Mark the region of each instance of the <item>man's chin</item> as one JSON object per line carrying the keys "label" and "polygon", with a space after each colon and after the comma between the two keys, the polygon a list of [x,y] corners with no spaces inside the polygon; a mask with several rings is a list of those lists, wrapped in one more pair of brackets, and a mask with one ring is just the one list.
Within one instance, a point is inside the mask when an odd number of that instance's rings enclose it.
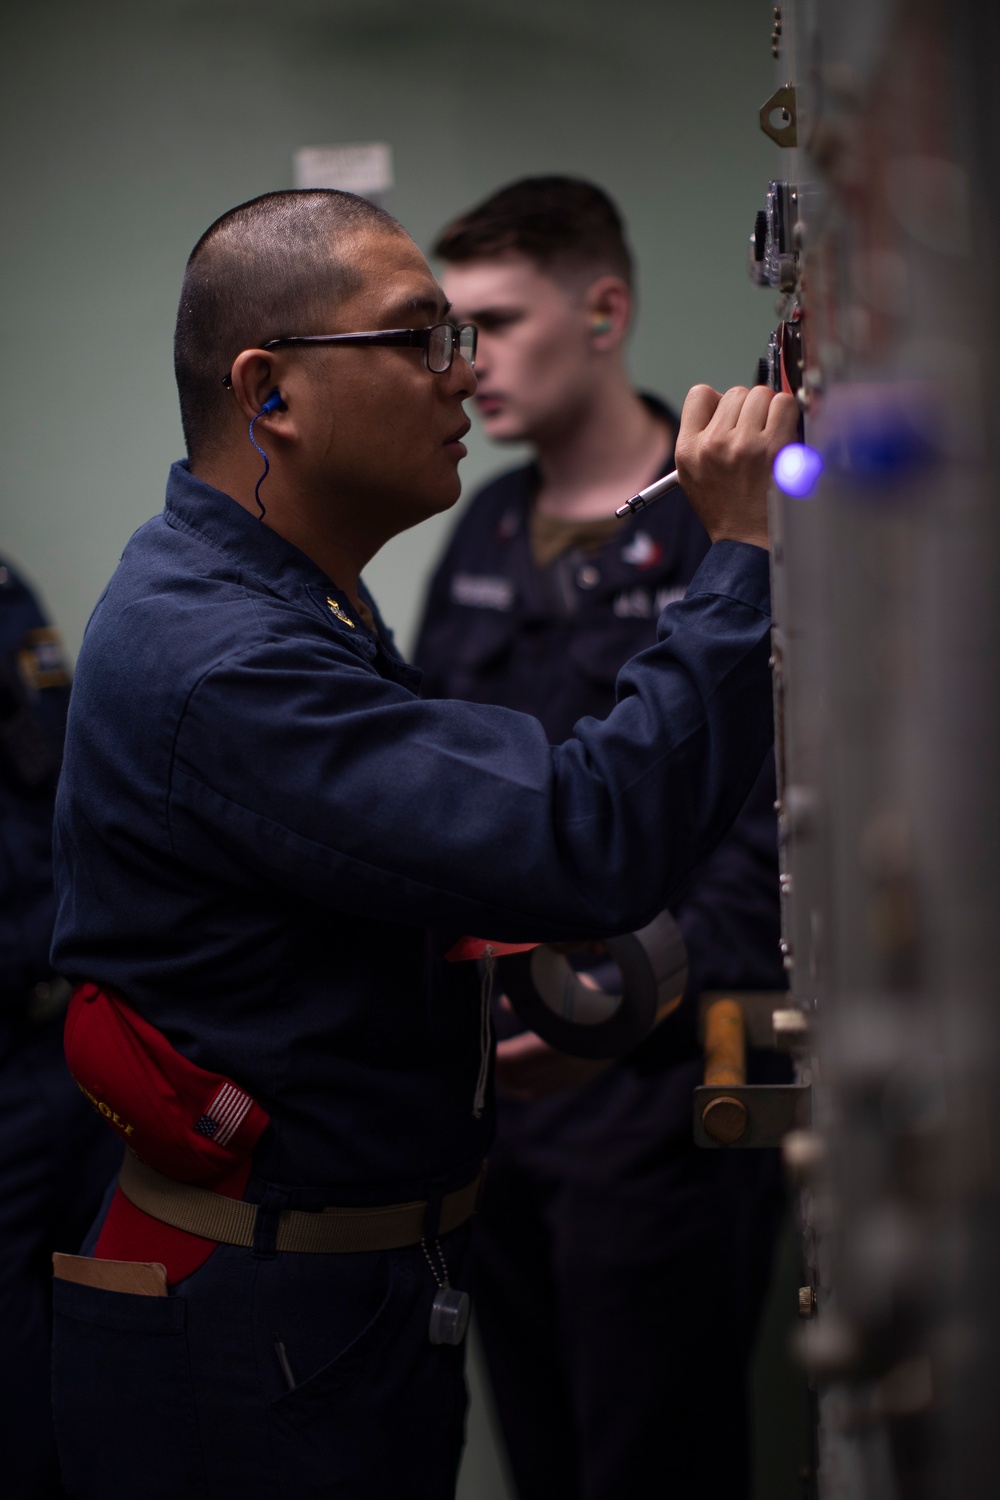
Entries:
{"label": "man's chin", "polygon": [[502,412],[493,417],[480,413],[479,420],[484,433],[490,441],[499,444],[524,442],[529,439],[522,424],[508,412]]}
{"label": "man's chin", "polygon": [[425,492],[420,498],[414,510],[413,520],[409,524],[415,525],[436,515],[444,513],[453,508],[461,497],[462,489],[460,477],[456,471],[453,485],[443,486],[431,492]]}

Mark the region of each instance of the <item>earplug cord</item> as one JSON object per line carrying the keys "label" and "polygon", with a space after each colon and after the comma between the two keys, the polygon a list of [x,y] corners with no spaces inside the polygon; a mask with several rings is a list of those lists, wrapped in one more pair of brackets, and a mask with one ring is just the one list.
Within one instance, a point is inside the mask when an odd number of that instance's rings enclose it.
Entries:
{"label": "earplug cord", "polygon": [[252,420],[249,427],[249,436],[251,442],[264,461],[264,467],[255,487],[255,500],[260,512],[258,520],[263,520],[266,513],[266,508],[260,497],[259,492],[260,487],[269,472],[269,459],[266,453],[257,442],[254,436],[254,427],[256,423],[265,412],[261,410]]}

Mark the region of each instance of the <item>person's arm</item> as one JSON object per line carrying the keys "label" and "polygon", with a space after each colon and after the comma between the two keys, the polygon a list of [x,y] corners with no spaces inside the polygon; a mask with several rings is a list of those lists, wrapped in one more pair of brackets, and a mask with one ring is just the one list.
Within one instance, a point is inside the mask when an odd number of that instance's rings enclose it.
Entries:
{"label": "person's arm", "polygon": [[[426,702],[375,674],[339,641],[337,624],[305,654],[302,641],[275,634],[215,667],[192,694],[177,737],[169,818],[173,852],[234,880],[270,878],[339,909],[510,940],[584,937],[637,929],[671,901],[692,868],[717,844],[744,802],[771,739],[767,556],[757,548],[722,538],[701,566],[684,601],[664,611],[657,645],[628,664],[618,679],[618,706],[605,721],[583,720],[566,743],[551,749],[536,721],[505,709],[454,702]],[[756,394],[709,399],[699,387],[688,400],[678,448],[690,468],[684,487],[716,535],[758,535],[764,524],[769,457],[784,435]],[[235,726],[224,762],[217,755],[221,723]],[[260,704],[277,700],[282,710],[261,715]]]}
{"label": "person's arm", "polygon": [[[553,1093],[583,1087],[614,1064],[615,1058],[592,1059],[575,1056],[558,1050],[533,1031],[525,1030],[513,1036],[499,1040],[496,1045],[494,1076],[498,1092],[517,1099],[528,1100],[547,1096]],[[508,998],[502,995],[500,1005],[505,1012],[514,1010]],[[580,975],[581,982],[587,983],[586,975]]]}
{"label": "person's arm", "polygon": [[[515,939],[582,936],[633,929],[652,917],[720,838],[739,809],[771,739],[767,558],[758,550],[726,542],[710,553],[685,601],[664,612],[660,643],[628,665],[619,678],[619,705],[603,723],[585,719],[566,743],[552,749],[535,719],[506,709],[444,700],[427,702],[376,674],[336,637],[347,628],[332,622],[328,641],[273,635],[214,667],[191,695],[176,737],[168,816],[173,853],[228,878],[270,878],[339,909],[365,914],[380,908],[391,920],[462,929],[480,936]],[[219,756],[220,726],[227,726],[226,755]]]}

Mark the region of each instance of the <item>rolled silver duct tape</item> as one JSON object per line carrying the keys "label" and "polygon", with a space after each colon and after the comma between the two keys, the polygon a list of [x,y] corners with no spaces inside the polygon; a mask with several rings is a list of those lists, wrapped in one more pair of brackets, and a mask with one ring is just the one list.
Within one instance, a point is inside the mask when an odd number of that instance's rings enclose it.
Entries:
{"label": "rolled silver duct tape", "polygon": [[639,1045],[662,1019],[681,1002],[687,977],[687,956],[683,936],[669,912],[664,911],[640,932],[604,940],[608,956],[617,964],[621,977],[621,993],[611,993],[589,987],[572,968],[566,956],[543,944],[529,952],[502,957],[497,964],[497,985],[504,990],[521,1019],[550,1045],[568,1054],[594,1059],[622,1057]]}

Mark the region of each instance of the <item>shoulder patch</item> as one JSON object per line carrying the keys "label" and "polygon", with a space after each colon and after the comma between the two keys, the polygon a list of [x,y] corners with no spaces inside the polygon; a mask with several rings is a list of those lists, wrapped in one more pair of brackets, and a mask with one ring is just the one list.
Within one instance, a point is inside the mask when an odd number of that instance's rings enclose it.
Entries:
{"label": "shoulder patch", "polygon": [[71,678],[63,655],[61,637],[54,627],[40,627],[26,632],[17,655],[18,669],[28,691],[33,694],[47,688],[67,686]]}

